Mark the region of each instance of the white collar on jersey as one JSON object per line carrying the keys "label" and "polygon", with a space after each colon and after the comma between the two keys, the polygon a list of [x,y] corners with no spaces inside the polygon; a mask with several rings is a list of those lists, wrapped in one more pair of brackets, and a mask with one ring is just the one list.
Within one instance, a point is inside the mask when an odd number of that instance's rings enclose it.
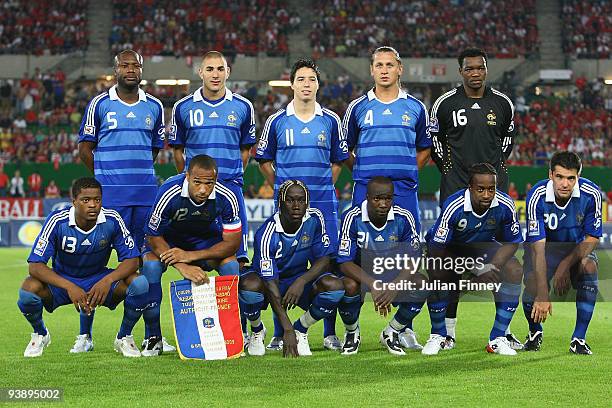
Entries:
{"label": "white collar on jersey", "polygon": [[[69,210],[69,226],[77,226],[76,222],[75,209],[73,205]],[[102,207],[101,210],[96,221],[96,225],[101,224],[106,222],[106,218],[104,214],[104,210]]]}
{"label": "white collar on jersey", "polygon": [[[117,85],[115,85],[109,89],[108,93],[111,100],[119,100],[119,97],[117,91]],[[146,95],[146,93],[141,89],[139,89],[138,92],[139,97],[139,101],[145,101],[147,100]]]}
{"label": "white collar on jersey", "polygon": [[[199,87],[193,94],[193,101],[196,102],[200,101],[205,102],[207,101],[203,98],[202,87]],[[225,94],[223,100],[227,100],[231,101],[233,99],[233,95],[231,91],[227,88],[225,88]]]}
{"label": "white collar on jersey", "polygon": [[[473,212],[473,208],[471,202],[471,196],[469,188],[465,188],[464,199],[464,211],[469,212]],[[496,207],[500,204],[499,203],[497,196],[497,192],[496,195],[493,199],[491,203],[490,208]]]}
{"label": "white collar on jersey", "polygon": [[[376,99],[376,96],[374,92],[374,88],[371,88],[367,93],[368,100],[372,101],[370,100]],[[408,95],[405,91],[400,88],[398,93],[398,97],[396,99],[402,98],[403,99],[407,99]]]}
{"label": "white collar on jersey", "polygon": [[[545,201],[548,202],[555,202],[555,196],[554,192],[553,181],[549,180],[546,185],[546,192]],[[579,198],[580,196],[580,191],[579,182],[577,181],[572,191],[571,198],[575,197]]]}
{"label": "white collar on jersey", "polygon": [[[293,100],[287,105],[286,110],[286,115],[289,116],[295,115],[295,111],[294,102]],[[319,103],[315,102],[315,115],[322,116],[323,116],[323,113],[321,105]]]}
{"label": "white collar on jersey", "polygon": [[[189,194],[187,177],[185,177],[185,178],[182,185],[181,193],[181,197],[188,198],[192,199],[191,198]],[[215,199],[216,197],[216,185],[212,192],[208,198],[209,199]]]}
{"label": "white collar on jersey", "polygon": [[301,229],[305,221],[310,217],[309,213],[307,209],[300,226],[294,234],[289,234],[285,232],[281,222],[279,212],[277,211],[274,215],[275,227],[275,231],[278,232],[285,234],[289,236],[293,236],[297,234]]}
{"label": "white collar on jersey", "polygon": [[[367,200],[364,200],[361,205],[362,220],[365,222],[371,222],[369,216],[367,209]],[[393,207],[391,207],[387,216],[387,221],[394,220],[394,214]]]}

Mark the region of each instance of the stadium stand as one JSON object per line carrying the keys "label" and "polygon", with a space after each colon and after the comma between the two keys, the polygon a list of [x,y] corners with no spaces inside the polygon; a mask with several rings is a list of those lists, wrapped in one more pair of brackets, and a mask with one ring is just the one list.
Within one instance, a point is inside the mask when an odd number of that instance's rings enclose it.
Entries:
{"label": "stadium stand", "polygon": [[538,51],[538,38],[535,9],[535,0],[520,0],[512,2],[493,2],[485,0],[477,0],[466,2],[453,0],[399,2],[384,0],[356,0],[334,1],[316,0],[313,5],[316,18],[309,36],[314,55],[327,57],[350,56],[368,57],[372,49],[382,44],[397,44],[399,53],[413,57],[454,57],[466,46],[474,45],[486,47],[490,56],[500,58],[513,58],[519,56],[530,56]]}
{"label": "stadium stand", "polygon": [[10,0],[2,2],[0,9],[0,54],[31,54],[36,55],[65,54],[77,51],[84,51],[87,47],[87,19],[85,11],[89,0],[62,0],[50,2],[43,0]]}
{"label": "stadium stand", "polygon": [[282,6],[282,2],[260,0],[252,1],[244,0],[229,2],[223,2],[219,0],[208,1],[204,4],[172,0],[143,0],[136,2],[121,0],[113,0],[113,26],[109,41],[113,53],[126,48],[134,48],[144,55],[190,56],[201,55],[202,50],[223,49],[225,54],[231,57],[236,54],[253,55],[263,52],[270,56],[282,56],[288,53],[287,34],[299,25],[299,17],[290,13]]}
{"label": "stadium stand", "polygon": [[578,58],[589,58],[608,59],[612,57],[610,46],[612,39],[612,2],[605,0],[563,0],[561,16],[564,28],[562,31],[563,39],[563,50],[566,55]]}

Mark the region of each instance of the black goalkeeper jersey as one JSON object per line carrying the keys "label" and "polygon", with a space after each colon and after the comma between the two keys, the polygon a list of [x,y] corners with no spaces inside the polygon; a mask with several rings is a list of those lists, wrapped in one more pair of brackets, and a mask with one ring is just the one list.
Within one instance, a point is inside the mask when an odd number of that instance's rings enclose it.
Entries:
{"label": "black goalkeeper jersey", "polygon": [[502,93],[487,86],[482,98],[468,98],[462,85],[444,94],[437,99],[431,110],[432,158],[441,172],[440,205],[449,196],[468,185],[468,169],[474,163],[487,162],[493,165],[498,173],[498,188],[504,192],[508,192],[508,177],[505,162],[512,150],[514,134],[514,107],[510,99]]}

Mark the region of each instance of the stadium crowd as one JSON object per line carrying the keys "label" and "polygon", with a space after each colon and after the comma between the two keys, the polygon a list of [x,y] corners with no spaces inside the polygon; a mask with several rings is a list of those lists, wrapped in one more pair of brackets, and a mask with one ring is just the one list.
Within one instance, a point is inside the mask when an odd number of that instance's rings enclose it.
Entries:
{"label": "stadium crowd", "polygon": [[538,38],[534,0],[520,0],[513,2],[494,2],[486,0],[475,0],[467,2],[451,0],[399,2],[386,0],[338,0],[334,1],[316,0],[313,5],[316,17],[309,38],[315,57],[368,56],[378,44],[397,44],[400,54],[415,57],[455,57],[465,46],[474,45],[486,47],[490,57],[513,58],[519,56],[530,56],[538,51]]}
{"label": "stadium crowd", "polygon": [[608,59],[612,57],[610,46],[612,39],[612,2],[605,0],[563,0],[562,7],[561,17],[564,29],[562,30],[563,40],[563,50],[565,54],[577,58],[585,58]]}
{"label": "stadium crowd", "polygon": [[169,0],[138,0],[136,8],[133,2],[124,0],[113,0],[113,26],[109,40],[112,53],[132,48],[144,55],[188,56],[201,55],[202,50],[215,49],[223,49],[225,54],[231,57],[236,54],[255,55],[262,52],[272,56],[279,56],[288,54],[287,34],[299,26],[301,18],[295,13],[291,13],[278,1],[252,0],[244,0],[229,2],[214,1],[186,3]]}
{"label": "stadium crowd", "polygon": [[0,7],[0,54],[30,54],[34,55],[65,54],[77,51],[84,51],[88,45],[86,12],[88,0],[61,0],[52,2],[41,0],[11,0],[3,1]]}

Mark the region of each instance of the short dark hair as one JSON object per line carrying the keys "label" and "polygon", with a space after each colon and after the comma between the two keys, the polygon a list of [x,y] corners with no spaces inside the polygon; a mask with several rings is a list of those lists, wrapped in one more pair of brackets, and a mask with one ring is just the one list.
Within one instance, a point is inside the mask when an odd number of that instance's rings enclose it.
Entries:
{"label": "short dark hair", "polygon": [[293,85],[295,79],[296,73],[300,68],[311,68],[315,72],[316,76],[318,82],[320,82],[320,72],[318,67],[315,61],[311,59],[301,58],[296,61],[293,66],[290,73],[290,81]]}
{"label": "short dark hair", "polygon": [[371,184],[388,184],[392,186],[393,189],[393,186],[394,188],[392,179],[388,177],[384,176],[374,176],[368,181],[367,186],[367,192],[369,192]]}
{"label": "short dark hair", "polygon": [[298,180],[290,179],[283,182],[279,188],[278,193],[277,201],[277,206],[280,210],[280,204],[285,201],[287,193],[290,187],[296,186],[300,187],[304,190],[306,197],[306,204],[309,205],[309,191],[306,185],[302,181]]}
{"label": "short dark hair", "polygon": [[373,65],[374,59],[376,54],[384,52],[388,52],[394,54],[396,61],[401,65],[402,63],[400,55],[398,51],[394,48],[390,46],[383,46],[376,48],[372,53],[370,59],[370,65]]}
{"label": "short dark hair", "polygon": [[116,54],[114,58],[114,67],[117,68],[119,64],[119,59],[122,54],[131,53],[135,55],[137,60],[141,65],[141,66],[145,64],[143,64],[143,57],[137,52],[131,49],[125,49]]}
{"label": "short dark hair", "polygon": [[196,167],[207,170],[214,170],[215,174],[217,174],[217,166],[215,160],[210,156],[201,154],[195,156],[190,160],[189,165],[187,171],[190,172]]}
{"label": "short dark hair", "polygon": [[558,165],[566,169],[573,169],[577,170],[577,173],[580,174],[582,169],[582,165],[580,157],[576,153],[568,151],[563,151],[554,153],[550,161],[550,170],[554,172],[555,166]]}
{"label": "short dark hair", "polygon": [[224,54],[220,52],[215,50],[212,50],[205,53],[202,58],[202,63],[205,59],[213,57],[218,57],[223,59],[227,66],[227,60],[224,55]]}
{"label": "short dark hair", "polygon": [[83,189],[87,189],[92,188],[99,189],[102,194],[102,187],[100,183],[96,179],[92,177],[84,177],[78,179],[74,181],[71,188],[72,198],[75,199],[80,193]]}
{"label": "short dark hair", "polygon": [[497,170],[489,163],[482,163],[477,163],[470,166],[468,170],[469,178],[468,184],[471,185],[475,175],[484,174],[494,175],[497,176]]}
{"label": "short dark hair", "polygon": [[463,66],[464,59],[467,57],[475,57],[482,56],[486,64],[488,58],[486,53],[483,49],[479,48],[471,47],[473,48],[467,48],[462,51],[458,57],[459,68],[462,68]]}

